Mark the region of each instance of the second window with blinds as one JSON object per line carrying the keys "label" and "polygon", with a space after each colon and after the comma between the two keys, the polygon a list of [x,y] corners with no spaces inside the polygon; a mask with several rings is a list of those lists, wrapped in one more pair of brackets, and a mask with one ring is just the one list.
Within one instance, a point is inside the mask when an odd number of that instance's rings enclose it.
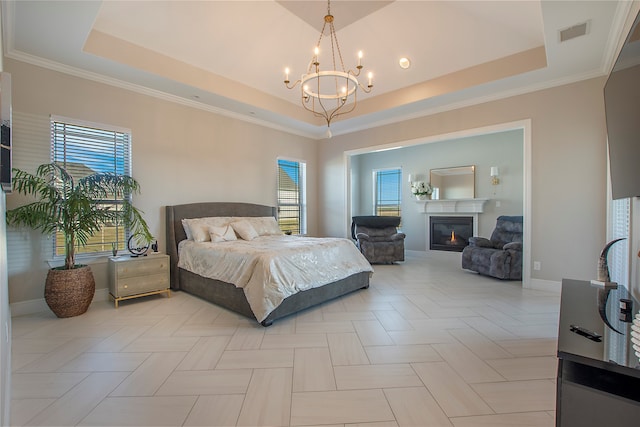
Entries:
{"label": "second window with blinds", "polygon": [[307,234],[306,213],[306,163],[300,161],[283,159],[278,159],[277,164],[278,173],[277,178],[277,198],[278,222],[281,230],[288,234]]}

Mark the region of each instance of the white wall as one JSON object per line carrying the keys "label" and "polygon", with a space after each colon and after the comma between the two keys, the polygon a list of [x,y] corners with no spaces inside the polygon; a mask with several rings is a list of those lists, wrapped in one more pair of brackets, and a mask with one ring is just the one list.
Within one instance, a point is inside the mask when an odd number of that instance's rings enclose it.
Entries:
{"label": "white wall", "polygon": [[[303,159],[307,164],[308,181],[308,234],[317,236],[317,141],[262,127],[212,113],[53,71],[12,60],[5,60],[5,69],[13,76],[14,147],[14,165],[19,168],[49,161],[49,118],[51,114],[131,129],[133,174],[140,184],[142,193],[134,197],[134,204],[142,210],[153,234],[157,237],[161,251],[165,250],[165,226],[164,205],[206,201],[236,201],[272,205],[276,203],[277,157]],[[9,290],[11,303],[41,299],[51,253],[51,241],[34,232],[10,230],[8,234],[9,254]],[[98,289],[107,287],[106,258],[91,262]],[[23,198],[14,194],[7,197],[7,208],[17,206]]]}
{"label": "white wall", "polygon": [[598,254],[605,242],[606,178],[606,146],[603,93],[604,77],[576,83],[423,117],[336,137],[320,145],[319,155],[320,175],[319,204],[332,207],[320,217],[320,233],[333,236],[346,236],[346,152],[435,136],[523,120],[531,119],[531,153],[532,171],[531,194],[532,260],[541,262],[541,270],[532,272],[533,279],[554,284],[564,278],[591,279],[595,273]]}

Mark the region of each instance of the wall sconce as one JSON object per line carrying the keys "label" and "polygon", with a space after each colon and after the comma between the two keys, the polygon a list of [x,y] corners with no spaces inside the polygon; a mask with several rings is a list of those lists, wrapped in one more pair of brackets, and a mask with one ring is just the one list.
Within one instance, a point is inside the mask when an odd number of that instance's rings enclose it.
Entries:
{"label": "wall sconce", "polygon": [[490,170],[490,175],[492,179],[491,181],[492,185],[498,185],[500,182],[499,177],[498,179],[499,173],[499,168],[495,166],[492,166]]}
{"label": "wall sconce", "polygon": [[413,181],[412,180],[412,174],[408,174],[408,182],[410,185]]}

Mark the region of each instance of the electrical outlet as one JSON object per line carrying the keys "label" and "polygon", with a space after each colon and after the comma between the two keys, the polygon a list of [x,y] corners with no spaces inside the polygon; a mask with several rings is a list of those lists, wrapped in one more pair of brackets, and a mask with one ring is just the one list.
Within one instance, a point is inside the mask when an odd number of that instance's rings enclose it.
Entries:
{"label": "electrical outlet", "polygon": [[496,200],[495,205],[496,207],[500,207],[501,206],[501,202],[500,200]]}
{"label": "electrical outlet", "polygon": [[533,269],[538,271],[541,270],[541,262],[537,261],[534,261],[533,265]]}

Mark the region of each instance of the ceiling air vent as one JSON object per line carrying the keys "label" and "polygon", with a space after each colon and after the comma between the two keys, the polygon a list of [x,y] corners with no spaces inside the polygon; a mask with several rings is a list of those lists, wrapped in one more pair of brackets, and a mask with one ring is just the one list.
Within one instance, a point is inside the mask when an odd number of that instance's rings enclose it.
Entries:
{"label": "ceiling air vent", "polygon": [[559,31],[559,41],[563,42],[582,36],[586,35],[589,31],[590,21],[584,22]]}

